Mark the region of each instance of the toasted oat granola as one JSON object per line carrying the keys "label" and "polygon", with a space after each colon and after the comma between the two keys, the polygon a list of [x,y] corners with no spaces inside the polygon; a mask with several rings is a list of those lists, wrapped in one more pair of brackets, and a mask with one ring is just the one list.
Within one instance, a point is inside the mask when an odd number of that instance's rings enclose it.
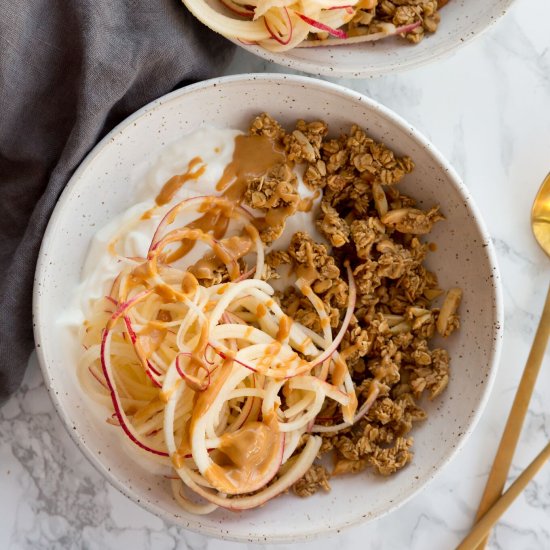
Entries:
{"label": "toasted oat granola", "polygon": [[[303,182],[311,189],[323,192],[315,223],[327,243],[316,242],[305,232],[296,232],[286,250],[272,250],[266,257],[265,280],[278,279],[281,266],[289,266],[298,277],[303,276],[325,305],[333,332],[337,332],[348,297],[348,285],[342,277],[344,260],[350,261],[358,292],[355,313],[339,350],[351,371],[360,405],[372,394],[376,397],[367,414],[352,426],[333,434],[324,434],[320,453],[334,457],[332,471],[316,463],[292,489],[298,496],[308,496],[320,489],[328,490],[330,476],[360,472],[368,468],[383,476],[392,475],[411,461],[413,440],[409,435],[414,423],[426,419],[426,414],[420,404],[422,398],[434,399],[443,392],[449,381],[449,356],[446,350],[429,346],[436,333],[446,337],[461,326],[457,312],[462,293],[458,288],[450,289],[440,309],[432,304],[443,292],[438,285],[437,277],[423,265],[430,247],[418,237],[430,233],[434,224],[444,219],[437,205],[427,210],[420,209],[413,198],[400,192],[397,185],[415,167],[411,158],[398,156],[383,144],[371,139],[358,125],[336,138],[328,137],[328,127],[323,121],[299,122],[290,134],[268,115],[263,114],[252,121],[251,133],[267,135],[285,149],[287,163],[260,181],[250,180],[245,197],[247,205],[273,214],[279,209],[284,214],[276,218],[283,224],[270,230],[278,236],[283,230],[285,217],[295,212],[300,200],[291,168],[296,164],[304,164]],[[384,2],[370,2],[377,15],[401,22],[422,16],[427,30],[437,18],[437,2],[420,0]],[[275,296],[285,313],[314,331],[321,332],[319,318],[310,301],[291,286]],[[317,423],[328,426],[342,422],[334,402],[330,402],[317,418]],[[267,230],[262,236],[268,244],[274,240]]]}
{"label": "toasted oat granola", "polygon": [[446,4],[449,0],[362,0],[360,9],[358,9],[353,18],[347,25],[348,29],[347,34],[351,37],[373,34],[382,31],[385,24],[392,23],[396,28],[418,25],[404,33],[404,37],[413,44],[419,43],[427,33],[435,33],[440,21],[440,15],[438,10]]}

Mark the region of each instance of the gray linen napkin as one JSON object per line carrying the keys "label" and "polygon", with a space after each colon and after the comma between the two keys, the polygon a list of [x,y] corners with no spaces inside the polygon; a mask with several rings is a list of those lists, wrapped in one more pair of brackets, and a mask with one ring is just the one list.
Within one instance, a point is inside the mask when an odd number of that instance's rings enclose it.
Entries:
{"label": "gray linen napkin", "polygon": [[97,141],[117,123],[140,107],[177,86],[216,75],[229,60],[233,51],[231,44],[199,24],[178,0],[38,0],[26,1],[0,0],[0,397],[0,405],[19,386],[33,343],[31,312],[32,285],[36,260],[42,236],[53,208],[65,184],[82,159]]}

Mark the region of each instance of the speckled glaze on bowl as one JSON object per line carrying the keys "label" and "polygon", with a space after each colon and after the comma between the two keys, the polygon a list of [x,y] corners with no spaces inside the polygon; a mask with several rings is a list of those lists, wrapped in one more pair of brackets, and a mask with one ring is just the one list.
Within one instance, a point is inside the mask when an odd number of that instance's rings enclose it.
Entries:
{"label": "speckled glaze on bowl", "polygon": [[[496,262],[490,239],[469,194],[452,168],[425,138],[395,114],[366,97],[339,86],[307,78],[282,75],[247,75],[211,80],[170,93],[135,113],[111,132],[91,152],[73,176],[55,209],[42,245],[36,275],[34,297],[35,336],[40,363],[52,400],[69,433],[95,467],[118,489],[140,505],[163,518],[200,533],[229,540],[283,542],[305,540],[364,521],[371,521],[394,510],[427,485],[463,445],[485,406],[495,374],[502,333],[502,306]],[[430,267],[437,272],[443,287],[458,285],[464,289],[461,330],[444,343],[452,357],[450,387],[439,399],[425,404],[430,418],[415,429],[415,456],[413,462],[395,476],[383,479],[367,473],[333,480],[333,491],[303,500],[290,495],[279,497],[260,509],[242,513],[218,511],[208,516],[191,516],[180,509],[172,499],[167,480],[151,476],[121,450],[119,431],[87,413],[86,398],[79,388],[74,368],[79,352],[79,343],[60,327],[58,321],[69,305],[69,292],[76,287],[92,235],[113,216],[135,203],[133,191],[140,185],[137,168],[150,165],[166,145],[203,124],[244,129],[252,116],[264,110],[290,126],[298,117],[325,119],[335,134],[356,122],[401,154],[410,154],[418,167],[403,183],[403,188],[427,206],[439,202],[448,221],[438,224],[429,239],[437,244],[437,253],[431,254]]]}
{"label": "speckled glaze on bowl", "polygon": [[[233,39],[234,43],[267,60],[290,68],[319,76],[327,76],[347,78],[366,78],[418,67],[449,55],[487,30],[508,10],[514,0],[451,0],[441,10],[441,22],[436,33],[428,36],[419,44],[413,45],[399,37],[388,38],[378,42],[317,48],[298,48],[282,53],[272,53],[258,46],[248,46]],[[219,12],[231,15],[218,0],[209,0],[209,4]]]}

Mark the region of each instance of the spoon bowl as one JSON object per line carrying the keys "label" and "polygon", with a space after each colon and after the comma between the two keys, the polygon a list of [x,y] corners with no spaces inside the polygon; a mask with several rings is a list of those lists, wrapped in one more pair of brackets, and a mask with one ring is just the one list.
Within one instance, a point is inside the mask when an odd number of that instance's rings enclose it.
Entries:
{"label": "spoon bowl", "polygon": [[536,196],[532,207],[531,216],[531,224],[533,233],[537,241],[546,254],[550,257],[550,172],[542,183]]}

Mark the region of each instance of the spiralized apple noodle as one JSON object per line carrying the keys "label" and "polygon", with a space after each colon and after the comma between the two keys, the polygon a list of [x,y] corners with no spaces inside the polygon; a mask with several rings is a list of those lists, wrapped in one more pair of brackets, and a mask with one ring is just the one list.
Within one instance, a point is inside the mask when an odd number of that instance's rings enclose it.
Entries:
{"label": "spiralized apple noodle", "polygon": [[188,9],[202,22],[211,29],[229,38],[235,39],[247,45],[258,45],[270,51],[281,52],[297,47],[307,47],[341,45],[376,41],[390,36],[405,35],[422,30],[422,18],[421,14],[404,24],[395,24],[390,21],[377,21],[362,33],[348,32],[347,25],[351,22],[365,17],[372,21],[372,13],[360,11],[371,4],[376,7],[377,2],[365,3],[355,0],[219,0],[234,16],[225,15],[212,7],[208,0],[183,0]]}
{"label": "spiralized apple noodle", "polygon": [[[235,510],[253,509],[286,490],[304,475],[313,463],[322,444],[318,432],[343,430],[358,421],[367,411],[377,395],[374,391],[359,408],[354,387],[346,363],[337,350],[353,315],[356,298],[354,278],[348,265],[348,304],[338,332],[334,338],[324,306],[305,279],[298,279],[295,286],[310,300],[320,319],[323,334],[318,334],[285,315],[273,297],[274,289],[260,278],[264,268],[264,248],[249,211],[226,199],[208,196],[184,200],[172,208],[160,222],[150,244],[146,258],[132,258],[115,279],[109,295],[95,303],[93,313],[83,328],[82,340],[86,348],[79,365],[79,378],[87,392],[115,410],[110,422],[120,426],[135,448],[174,470],[172,485],[175,500],[188,512],[206,514],[219,506]],[[256,266],[247,271],[223,240],[216,240],[210,233],[178,224],[178,216],[184,212],[199,213],[215,207],[231,221],[234,231],[249,239]],[[207,287],[200,285],[193,274],[177,263],[177,245],[202,241],[226,267],[231,281]],[[316,425],[315,420],[327,400],[334,400],[340,408],[344,422],[335,426]]]}

